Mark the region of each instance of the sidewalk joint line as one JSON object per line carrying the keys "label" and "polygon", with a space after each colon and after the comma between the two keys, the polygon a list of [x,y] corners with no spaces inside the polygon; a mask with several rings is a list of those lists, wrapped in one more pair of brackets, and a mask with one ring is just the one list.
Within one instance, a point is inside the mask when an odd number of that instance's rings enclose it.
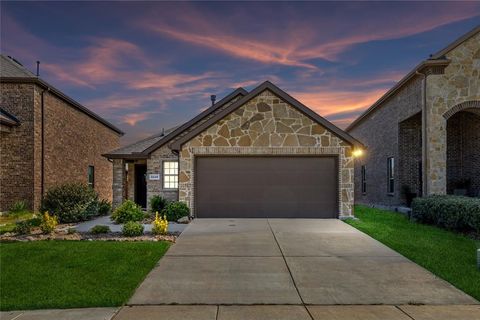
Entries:
{"label": "sidewalk joint line", "polygon": [[304,308],[311,319],[314,320],[313,316],[312,315],[306,305],[301,295],[296,283],[289,266],[286,260],[286,258],[282,249],[271,226],[270,221],[271,220],[267,219],[267,223],[275,241],[279,249],[287,269],[292,280],[292,282],[301,301]]}
{"label": "sidewalk joint line", "polygon": [[395,309],[396,307],[401,312],[411,319],[414,320],[415,320],[415,319],[402,309],[397,305],[395,305]]}

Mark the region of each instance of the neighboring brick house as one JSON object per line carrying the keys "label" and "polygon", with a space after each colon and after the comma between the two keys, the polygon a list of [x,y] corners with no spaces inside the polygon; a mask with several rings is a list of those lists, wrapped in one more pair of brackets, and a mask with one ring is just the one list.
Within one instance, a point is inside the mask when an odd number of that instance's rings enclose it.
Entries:
{"label": "neighboring brick house", "polygon": [[367,149],[364,156],[356,160],[355,171],[355,200],[360,203],[400,206],[406,205],[413,196],[436,194],[464,194],[472,196],[480,196],[480,27],[477,27],[417,66],[346,129],[350,134],[364,143]]}
{"label": "neighboring brick house", "polygon": [[0,111],[0,211],[6,211],[17,201],[26,201],[31,209],[38,209],[43,193],[53,186],[69,182],[93,183],[93,187],[103,199],[112,200],[112,163],[100,155],[119,146],[119,139],[123,132],[117,128],[33,74],[11,58],[0,55],[0,86],[1,92]]}
{"label": "neighboring brick house", "polygon": [[114,160],[114,207],[127,198],[132,199],[146,207],[150,198],[158,194],[172,200],[178,200],[187,203],[195,217],[309,217],[324,218],[347,217],[352,215],[353,197],[353,149],[363,147],[359,142],[299,102],[268,81],[249,92],[239,88],[188,122],[174,129],[111,152],[104,156]]}

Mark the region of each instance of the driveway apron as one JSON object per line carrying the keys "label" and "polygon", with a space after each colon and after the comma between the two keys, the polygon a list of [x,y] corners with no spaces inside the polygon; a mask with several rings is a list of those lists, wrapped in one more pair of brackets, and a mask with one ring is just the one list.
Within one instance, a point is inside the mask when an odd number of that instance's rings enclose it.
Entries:
{"label": "driveway apron", "polygon": [[130,305],[161,305],[170,304],[193,305],[199,304],[212,305],[320,305],[386,304],[390,305],[409,304],[476,304],[476,300],[370,237],[339,220],[333,219],[196,219],[186,229],[167,253],[139,287],[129,302]]}

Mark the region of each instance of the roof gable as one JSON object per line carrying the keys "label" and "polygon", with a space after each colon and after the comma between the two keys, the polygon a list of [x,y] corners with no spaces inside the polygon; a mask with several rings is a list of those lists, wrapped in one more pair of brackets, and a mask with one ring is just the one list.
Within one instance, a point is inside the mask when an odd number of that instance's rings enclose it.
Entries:
{"label": "roof gable", "polygon": [[343,140],[355,146],[363,146],[360,142],[319,115],[292,97],[269,81],[266,81],[253,90],[248,94],[226,108],[219,112],[213,117],[209,119],[176,141],[171,146],[173,150],[180,150],[182,145],[190,140],[234,111],[239,108],[252,99],[266,90],[268,90],[282,99],[293,107],[337,136]]}
{"label": "roof gable", "polygon": [[359,124],[370,114],[382,106],[383,103],[393,96],[408,82],[419,74],[429,74],[424,70],[435,68],[437,67],[444,68],[450,63],[451,60],[445,59],[445,55],[453,50],[466,41],[470,39],[478,33],[480,32],[480,26],[477,26],[444,48],[433,55],[428,59],[423,61],[415,67],[372,105],[356,118],[346,129],[348,133]]}
{"label": "roof gable", "polygon": [[479,25],[457,39],[441,50],[431,56],[431,59],[438,59],[442,58],[451,51],[458,47],[459,46],[463,43],[471,38],[475,35],[480,32],[480,25]]}
{"label": "roof gable", "polygon": [[147,158],[151,153],[180,136],[187,133],[189,129],[210,116],[233,100],[244,96],[248,94],[248,93],[244,88],[238,88],[220,100],[212,106],[208,108],[190,120],[179,126],[158,134],[113,151],[107,154],[104,154],[105,157],[112,158]]}

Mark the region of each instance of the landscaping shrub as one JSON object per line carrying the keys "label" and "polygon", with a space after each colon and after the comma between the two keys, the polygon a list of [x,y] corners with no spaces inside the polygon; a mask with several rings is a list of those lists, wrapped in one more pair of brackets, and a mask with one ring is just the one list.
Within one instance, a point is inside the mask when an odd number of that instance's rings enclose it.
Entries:
{"label": "landscaping shrub", "polygon": [[155,219],[152,224],[152,234],[157,235],[163,235],[167,233],[168,227],[168,221],[166,218],[166,216],[163,216],[163,219],[156,211]]}
{"label": "landscaping shrub", "polygon": [[110,218],[117,223],[125,223],[131,221],[140,221],[144,219],[144,214],[142,208],[130,200],[126,200],[118,208],[117,207]]}
{"label": "landscaping shrub", "polygon": [[52,215],[51,215],[47,212],[46,211],[42,217],[42,221],[40,225],[40,229],[41,229],[43,233],[48,234],[53,232],[58,224],[58,220],[56,216]]}
{"label": "landscaping shrub", "polygon": [[56,216],[60,222],[65,223],[84,221],[90,219],[98,214],[99,208],[98,195],[92,188],[85,184],[75,183],[69,183],[49,189],[43,199],[41,208],[41,212],[47,211]]}
{"label": "landscaping shrub", "polygon": [[126,223],[125,223],[122,229],[122,233],[123,235],[128,237],[141,236],[143,233],[144,229],[143,225],[138,222],[130,221]]}
{"label": "landscaping shrub", "polygon": [[111,212],[112,208],[111,203],[107,200],[102,199],[102,200],[99,201],[98,208],[98,215],[102,216],[109,215]]}
{"label": "landscaping shrub", "polygon": [[11,207],[9,211],[10,214],[14,214],[21,213],[27,211],[28,211],[28,207],[26,201],[20,200],[21,201],[16,201]]}
{"label": "landscaping shrub", "polygon": [[15,226],[13,230],[14,233],[22,235],[29,234],[30,234],[32,227],[32,226],[29,220],[22,220],[24,221],[20,221],[16,222]]}
{"label": "landscaping shrub", "polygon": [[464,231],[472,230],[480,234],[480,199],[460,196],[442,195],[435,195],[426,197],[413,199],[411,218],[416,221],[423,223],[436,225],[449,230]]}
{"label": "landscaping shrub", "polygon": [[160,212],[164,209],[167,204],[167,200],[161,196],[160,195],[156,195],[150,198],[150,202],[151,212]]}
{"label": "landscaping shrub", "polygon": [[90,233],[95,234],[106,234],[110,232],[110,227],[105,225],[96,225],[90,229]]}
{"label": "landscaping shrub", "polygon": [[167,220],[170,221],[176,221],[181,218],[189,215],[190,211],[190,210],[186,204],[182,202],[171,202],[166,205],[166,206],[162,211],[162,216],[166,216]]}
{"label": "landscaping shrub", "polygon": [[38,227],[42,224],[42,219],[38,217],[35,217],[30,219],[18,221],[15,224],[15,226],[12,231],[15,233],[23,235],[32,233],[31,232],[32,227]]}

